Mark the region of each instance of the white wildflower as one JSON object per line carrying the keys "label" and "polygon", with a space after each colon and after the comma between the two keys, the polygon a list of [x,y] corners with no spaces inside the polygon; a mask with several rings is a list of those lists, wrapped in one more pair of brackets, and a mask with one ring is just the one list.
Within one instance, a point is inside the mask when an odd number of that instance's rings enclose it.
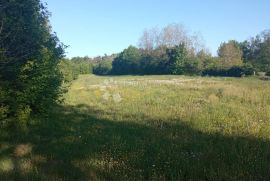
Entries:
{"label": "white wildflower", "polygon": [[113,99],[115,103],[118,103],[122,101],[122,98],[120,94],[118,93],[113,95]]}
{"label": "white wildflower", "polygon": [[104,100],[108,101],[109,100],[111,96],[109,92],[105,92],[102,97],[103,97]]}

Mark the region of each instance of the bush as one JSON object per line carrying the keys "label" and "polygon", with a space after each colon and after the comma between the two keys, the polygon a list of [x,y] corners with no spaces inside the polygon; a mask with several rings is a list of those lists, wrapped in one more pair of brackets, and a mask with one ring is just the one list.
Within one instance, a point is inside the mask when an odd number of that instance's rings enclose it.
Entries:
{"label": "bush", "polygon": [[63,81],[66,83],[70,82],[78,78],[79,73],[76,68],[72,63],[71,61],[63,60],[62,60],[59,65],[59,67],[63,77]]}
{"label": "bush", "polygon": [[206,68],[208,69],[203,70],[202,75],[205,76],[218,76],[235,77],[239,77],[253,75],[255,70],[250,64],[246,64],[242,66],[235,66],[227,68],[219,67],[215,66],[217,67]]}
{"label": "bush", "polygon": [[244,75],[244,71],[242,67],[240,66],[234,66],[228,69],[227,70],[226,74],[228,74],[225,76],[232,77],[242,77]]}
{"label": "bush", "polygon": [[244,64],[242,67],[244,74],[245,75],[247,76],[254,75],[254,74],[256,71],[256,69],[250,64]]}
{"label": "bush", "polygon": [[186,75],[199,75],[200,73],[199,65],[199,61],[195,58],[188,58],[184,63],[183,69],[183,73]]}
{"label": "bush", "polygon": [[227,70],[223,69],[225,68],[217,67],[209,67],[211,68],[206,68],[206,69],[202,71],[202,76],[227,76]]}

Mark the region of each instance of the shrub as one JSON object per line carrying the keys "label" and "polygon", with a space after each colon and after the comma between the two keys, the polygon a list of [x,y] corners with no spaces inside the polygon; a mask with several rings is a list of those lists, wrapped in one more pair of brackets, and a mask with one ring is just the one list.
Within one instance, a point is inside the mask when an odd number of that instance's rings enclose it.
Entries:
{"label": "shrub", "polygon": [[234,66],[232,67],[228,69],[227,68],[227,72],[225,69],[226,73],[226,76],[233,77],[240,77],[244,75],[244,71],[242,67],[240,66]]}
{"label": "shrub", "polygon": [[247,76],[249,75],[253,75],[255,70],[252,65],[248,64],[246,64],[242,66],[234,66],[227,68],[217,66],[205,69],[202,73],[203,76],[219,76],[236,77],[241,77],[245,75]]}
{"label": "shrub", "polygon": [[211,68],[206,68],[206,69],[202,71],[202,75],[205,76],[227,76],[227,70],[223,68],[219,67],[209,67]]}
{"label": "shrub", "polygon": [[254,75],[254,72],[256,72],[256,69],[251,65],[253,64],[244,64],[242,67],[244,74],[245,75],[247,76]]}
{"label": "shrub", "polygon": [[269,70],[266,72],[266,76],[270,76],[270,70]]}

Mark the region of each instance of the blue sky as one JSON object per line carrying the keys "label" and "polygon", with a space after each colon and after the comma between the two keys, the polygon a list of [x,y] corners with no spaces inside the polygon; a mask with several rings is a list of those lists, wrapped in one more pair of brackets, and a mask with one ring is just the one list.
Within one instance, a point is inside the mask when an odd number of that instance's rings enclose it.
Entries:
{"label": "blue sky", "polygon": [[122,50],[130,45],[137,45],[140,36],[145,28],[151,28],[156,26],[161,27],[171,23],[180,23],[185,25],[191,32],[198,32],[203,36],[206,46],[214,55],[220,43],[232,39],[241,41],[257,34],[266,29],[270,29],[270,1],[268,0],[171,0],[91,0],[42,0],[48,4],[48,8],[52,15],[50,19],[53,29],[63,43],[70,46],[67,50],[67,57],[80,56],[87,56],[94,57],[94,56],[121,52]]}

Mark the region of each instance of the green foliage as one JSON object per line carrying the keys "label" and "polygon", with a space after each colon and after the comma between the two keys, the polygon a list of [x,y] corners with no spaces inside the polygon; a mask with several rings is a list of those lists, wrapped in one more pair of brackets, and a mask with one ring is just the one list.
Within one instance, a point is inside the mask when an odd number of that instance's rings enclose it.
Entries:
{"label": "green foliage", "polygon": [[152,52],[141,50],[131,46],[127,49],[122,52],[118,57],[116,57],[112,63],[112,69],[111,73],[116,75],[139,74],[186,74],[190,75],[197,74],[201,71],[199,69],[200,63],[198,58],[193,56],[189,56],[186,48],[184,44],[180,44],[179,46],[171,47],[173,48],[159,47],[151,51]]}
{"label": "green foliage", "polygon": [[221,59],[222,63],[224,67],[238,66],[242,64],[242,54],[243,54],[241,49],[239,43],[233,40],[230,40],[230,41],[226,43],[222,43],[220,46],[218,50],[218,54]]}
{"label": "green foliage", "polygon": [[63,59],[63,61],[62,59],[59,65],[60,70],[63,76],[65,84],[66,83],[71,82],[73,80],[77,79],[79,74],[78,71],[71,61]]}
{"label": "green foliage", "polygon": [[191,75],[198,74],[199,72],[199,60],[195,57],[188,56],[188,52],[184,44],[179,44],[181,45],[176,46],[173,48],[168,50],[168,55],[170,59],[170,66],[171,72],[172,74],[183,75],[181,74]]}
{"label": "green foliage", "polygon": [[102,61],[100,62],[96,65],[94,66],[93,73],[97,75],[107,75],[111,73],[112,67],[112,62],[110,61]]}
{"label": "green foliage", "polygon": [[202,64],[201,69],[204,70],[206,69],[218,67],[222,65],[220,58],[216,57],[207,57],[209,58],[202,59],[201,62]]}
{"label": "green foliage", "polygon": [[250,76],[248,75],[254,75],[256,71],[256,70],[253,66],[252,64],[248,63],[247,63],[242,66],[242,67],[244,75]]}
{"label": "green foliage", "polygon": [[260,51],[259,51],[257,59],[259,60],[260,64],[258,66],[260,70],[265,71],[269,69],[270,69],[270,35],[269,33],[269,37],[261,44]]}
{"label": "green foliage", "polygon": [[119,54],[119,56],[115,58],[115,59],[112,64],[112,73],[117,75],[130,74],[139,74],[140,72],[139,66],[139,62],[141,59],[141,51],[137,48],[133,46],[129,46],[129,47]]}
{"label": "green foliage", "polygon": [[91,59],[87,57],[75,57],[71,59],[62,59],[59,65],[60,70],[66,83],[70,82],[73,80],[77,79],[79,75],[86,74],[92,74],[93,72],[93,64]]}
{"label": "green foliage", "polygon": [[166,55],[162,56],[164,57],[160,57],[145,55],[147,56],[142,57],[141,61],[140,62],[140,74],[145,75],[152,75],[169,74],[170,72],[170,70],[168,65],[168,61],[169,61]]}
{"label": "green foliage", "polygon": [[34,112],[46,111],[47,107],[55,103],[62,92],[60,87],[62,82],[62,77],[58,68],[59,61],[62,57],[64,53],[63,49],[64,47],[57,38],[51,31],[48,19],[49,14],[44,6],[40,2],[39,0],[27,0],[23,1],[15,0],[7,0],[2,2],[0,8],[0,20],[1,24],[0,41],[0,83],[1,91],[5,94],[4,98],[0,100],[0,107],[8,110],[8,114],[4,113],[9,117],[15,117],[15,123],[25,122],[31,111]]}
{"label": "green foliage", "polygon": [[170,74],[170,70],[171,71],[169,66],[170,62],[169,61],[169,57],[167,53],[167,48],[163,46],[162,48],[162,46],[152,50],[151,51],[151,52],[143,50],[141,50],[142,52],[142,57],[140,61],[140,74],[145,75],[153,75],[166,74]]}
{"label": "green foliage", "polygon": [[264,31],[260,34],[255,37],[252,38],[241,43],[240,46],[243,52],[243,57],[244,62],[249,63],[250,63],[259,71],[265,71],[269,69],[270,67],[270,30],[265,30],[267,31]]}
{"label": "green foliage", "polygon": [[202,75],[205,76],[221,76],[232,77],[236,77],[249,76],[254,74],[255,70],[252,65],[248,64],[245,64],[241,66],[234,66],[227,68],[228,67],[219,66],[215,66],[207,68],[202,71]]}
{"label": "green foliage", "polygon": [[170,57],[170,61],[171,73],[174,74],[183,74],[184,72],[185,63],[187,58],[188,53],[186,49],[184,44],[180,44],[180,45],[175,47],[171,49],[168,49],[168,56]]}
{"label": "green foliage", "polygon": [[70,58],[70,62],[73,67],[74,71],[76,71],[77,74],[92,74],[93,72],[93,65],[91,61],[92,60],[87,57],[82,57],[84,58],[79,57],[75,57],[71,59]]}
{"label": "green foliage", "polygon": [[138,75],[163,74],[199,75],[202,74],[206,75],[210,74],[213,76],[235,76],[254,75],[255,71],[265,71],[269,69],[270,65],[270,31],[265,31],[249,41],[239,42],[231,40],[226,43],[222,43],[219,48],[218,53],[219,57],[212,57],[210,53],[203,49],[197,52],[189,46],[187,46],[183,42],[176,46],[157,45],[153,45],[153,41],[148,38],[150,32],[146,32],[142,38],[143,49],[139,49],[135,47],[131,46],[126,49],[115,58],[112,63],[112,71],[109,73],[116,75],[123,75],[134,74]]}

